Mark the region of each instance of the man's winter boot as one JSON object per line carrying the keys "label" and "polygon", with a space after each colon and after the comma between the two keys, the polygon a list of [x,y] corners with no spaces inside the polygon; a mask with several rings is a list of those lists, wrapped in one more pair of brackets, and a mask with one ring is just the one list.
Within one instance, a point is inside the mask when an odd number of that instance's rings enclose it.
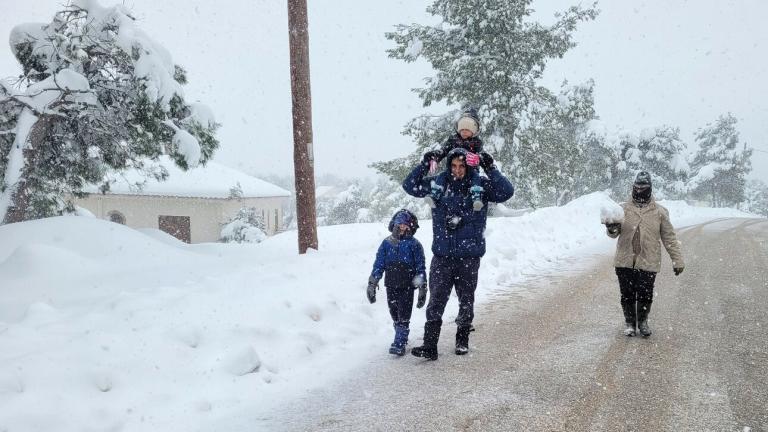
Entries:
{"label": "man's winter boot", "polygon": [[469,350],[468,345],[469,338],[469,334],[472,330],[472,326],[468,325],[457,326],[455,353],[455,354],[459,355],[463,355],[467,354]]}
{"label": "man's winter boot", "polygon": [[622,302],[622,307],[624,315],[625,321],[625,326],[624,335],[631,337],[636,335],[636,310],[635,301],[630,302]]}
{"label": "man's winter boot", "polygon": [[425,358],[428,360],[437,360],[438,356],[437,345],[441,329],[441,322],[429,321],[425,323],[424,338],[423,345],[420,347],[414,347],[411,351],[412,355]]}
{"label": "man's winter boot", "polygon": [[406,353],[405,346],[406,348],[409,332],[409,328],[402,324],[395,324],[395,336],[394,341],[389,349],[389,353],[395,355],[402,356]]}
{"label": "man's winter boot", "polygon": [[640,334],[644,337],[651,336],[652,332],[648,324],[648,317],[650,310],[651,302],[642,302],[638,301],[637,306],[637,310],[638,330]]}
{"label": "man's winter boot", "polygon": [[473,211],[479,211],[483,208],[484,204],[482,200],[482,196],[484,191],[483,187],[479,186],[472,186],[470,189],[471,198],[473,202]]}

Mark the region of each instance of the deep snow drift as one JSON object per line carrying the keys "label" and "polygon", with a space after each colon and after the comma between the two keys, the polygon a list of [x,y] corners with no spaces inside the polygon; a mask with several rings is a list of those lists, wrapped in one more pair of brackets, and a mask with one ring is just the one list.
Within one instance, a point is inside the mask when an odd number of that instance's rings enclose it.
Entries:
{"label": "deep snow drift", "polygon": [[[141,431],[214,430],[219,421],[246,413],[250,416],[268,415],[270,408],[338,376],[373,356],[385,356],[392,332],[382,290],[374,306],[365,300],[365,287],[376,249],[386,234],[386,223],[332,226],[319,228],[320,251],[297,256],[296,232],[283,233],[257,245],[184,244],[157,230],[138,231],[94,218],[72,216],[0,226],[0,431],[49,430],[53,431],[120,430]],[[600,221],[601,209],[611,202],[604,193],[594,193],[559,208],[546,208],[518,217],[491,218],[487,223],[488,254],[483,258],[477,300],[485,301],[527,277],[563,267],[563,259],[589,253],[611,253],[614,242],[606,237]],[[734,210],[693,208],[679,202],[666,202],[676,227],[724,216],[750,216]],[[425,220],[417,235],[431,259],[431,225]],[[412,341],[420,336],[425,312],[415,310]],[[457,308],[453,297],[444,318],[449,324]]]}

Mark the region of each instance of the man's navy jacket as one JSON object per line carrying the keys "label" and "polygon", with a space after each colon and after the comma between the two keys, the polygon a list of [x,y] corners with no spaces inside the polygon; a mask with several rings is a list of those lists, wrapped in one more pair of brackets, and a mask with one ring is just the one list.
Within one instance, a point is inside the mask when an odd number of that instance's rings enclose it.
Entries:
{"label": "man's navy jacket", "polygon": [[[455,180],[447,170],[438,175],[445,176],[445,191],[432,210],[433,239],[432,250],[434,255],[444,257],[482,257],[486,250],[484,234],[487,217],[488,202],[502,203],[514,195],[514,187],[510,181],[500,173],[498,169],[493,169],[488,174],[490,178],[482,177],[484,207],[479,211],[474,212],[470,192],[471,182],[468,175],[460,180]],[[430,194],[432,177],[427,177],[430,164],[422,162],[412,170],[402,185],[407,194],[417,197],[424,197]]]}

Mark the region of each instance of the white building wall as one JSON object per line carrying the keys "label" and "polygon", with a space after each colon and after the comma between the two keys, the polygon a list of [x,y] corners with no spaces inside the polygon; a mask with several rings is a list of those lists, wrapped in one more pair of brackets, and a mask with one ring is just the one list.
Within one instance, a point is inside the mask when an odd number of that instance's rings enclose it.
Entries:
{"label": "white building wall", "polygon": [[[228,219],[243,207],[253,207],[260,211],[264,218],[266,233],[273,236],[281,227],[283,218],[283,205],[288,203],[288,197],[266,197],[262,198],[245,198],[238,200],[226,200],[222,208]],[[274,224],[276,220],[275,215],[277,215],[277,225]]]}
{"label": "white building wall", "polygon": [[116,211],[125,216],[125,225],[134,228],[152,228],[159,229],[158,219],[160,215],[173,216],[190,216],[190,235],[192,243],[215,242],[219,240],[221,225],[242,207],[255,207],[270,216],[265,219],[267,234],[272,235],[280,228],[275,226],[275,214],[277,213],[278,226],[282,219],[282,205],[288,201],[288,197],[247,198],[239,199],[221,199],[155,196],[144,195],[92,194],[85,198],[77,200],[76,205],[86,208],[99,218],[109,220],[111,212]]}

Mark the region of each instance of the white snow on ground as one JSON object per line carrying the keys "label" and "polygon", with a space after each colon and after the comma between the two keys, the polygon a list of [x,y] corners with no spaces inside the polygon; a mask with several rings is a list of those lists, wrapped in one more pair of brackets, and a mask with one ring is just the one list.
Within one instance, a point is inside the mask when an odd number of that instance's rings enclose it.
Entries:
{"label": "white snow on ground", "polygon": [[[392,332],[382,290],[374,306],[365,300],[365,286],[379,241],[387,235],[385,223],[332,226],[319,228],[320,249],[299,257],[295,231],[281,234],[256,245],[216,244],[186,245],[157,230],[138,231],[94,218],[71,216],[0,226],[0,431],[84,431],[93,430],[172,431],[216,430],[221,422],[235,418],[268,416],[271,408],[333,379],[374,356],[385,356]],[[604,193],[594,193],[559,208],[545,208],[522,216],[488,219],[488,253],[483,260],[478,291],[480,303],[529,276],[564,268],[563,259],[590,253],[611,253],[614,242],[605,236],[599,210],[611,203]],[[750,216],[734,210],[692,208],[681,202],[667,202],[674,225],[681,226],[725,216]],[[426,220],[417,235],[431,259],[431,226]],[[424,310],[415,310],[412,326],[418,339],[424,319]],[[446,323],[455,316],[456,304],[453,298],[447,309]]]}

